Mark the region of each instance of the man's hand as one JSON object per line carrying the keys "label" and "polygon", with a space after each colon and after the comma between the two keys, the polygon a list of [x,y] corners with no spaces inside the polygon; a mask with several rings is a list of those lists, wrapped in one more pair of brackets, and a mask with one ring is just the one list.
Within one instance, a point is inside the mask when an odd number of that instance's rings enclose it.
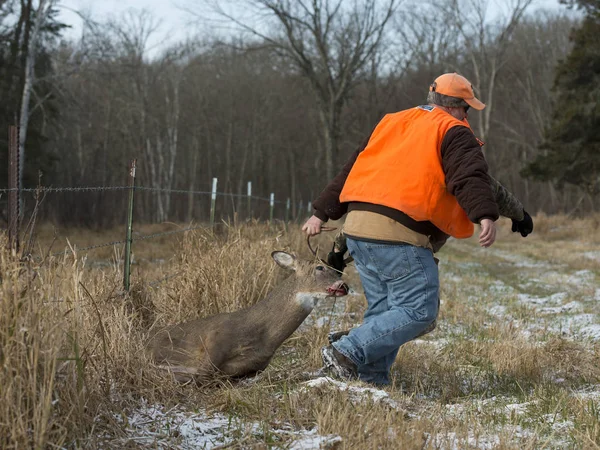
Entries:
{"label": "man's hand", "polygon": [[512,219],[512,232],[520,232],[521,236],[525,237],[533,231],[533,222],[531,216],[524,210],[524,216],[523,220],[519,221]]}
{"label": "man's hand", "polygon": [[314,215],[308,219],[306,223],[303,225],[302,230],[309,236],[313,236],[321,233],[321,227],[324,222],[320,219]]}
{"label": "man's hand", "polygon": [[496,227],[494,222],[490,219],[482,219],[480,222],[481,227],[481,231],[479,237],[479,242],[482,247],[489,247],[495,242],[496,234]]}

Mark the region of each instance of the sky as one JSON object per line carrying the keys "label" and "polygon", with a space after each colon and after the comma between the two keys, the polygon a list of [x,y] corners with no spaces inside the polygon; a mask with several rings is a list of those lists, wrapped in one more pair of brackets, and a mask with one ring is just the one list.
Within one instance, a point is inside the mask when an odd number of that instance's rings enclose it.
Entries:
{"label": "sky", "polygon": [[[181,0],[59,0],[60,20],[73,27],[65,35],[70,38],[77,38],[81,35],[82,25],[82,20],[75,11],[82,11],[88,13],[95,21],[112,16],[118,17],[130,10],[140,10],[144,9],[150,12],[154,18],[160,21],[159,27],[149,43],[149,52],[155,52],[179,41],[185,40],[189,36],[195,35],[198,27],[190,24],[191,15],[183,10],[182,6],[195,4],[194,9],[200,11],[201,1]],[[490,0],[489,13],[492,17],[502,11],[503,7],[513,2],[510,0]],[[534,8],[555,9],[563,8],[557,0],[534,0]]]}

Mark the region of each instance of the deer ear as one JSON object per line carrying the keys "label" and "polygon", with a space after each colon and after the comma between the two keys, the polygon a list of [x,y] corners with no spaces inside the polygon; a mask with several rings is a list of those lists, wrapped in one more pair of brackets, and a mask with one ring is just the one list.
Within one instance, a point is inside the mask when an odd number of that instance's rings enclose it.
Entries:
{"label": "deer ear", "polygon": [[271,255],[275,262],[281,267],[285,269],[292,270],[296,270],[296,258],[292,255],[286,252],[282,251],[275,251],[271,253]]}

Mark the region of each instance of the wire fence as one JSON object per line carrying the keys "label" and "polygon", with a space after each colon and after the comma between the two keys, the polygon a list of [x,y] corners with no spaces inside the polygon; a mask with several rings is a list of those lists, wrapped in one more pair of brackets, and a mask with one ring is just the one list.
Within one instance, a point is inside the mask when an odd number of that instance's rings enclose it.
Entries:
{"label": "wire fence", "polygon": [[[95,186],[73,187],[48,187],[42,186],[35,188],[6,188],[0,189],[0,193],[20,192],[23,193],[48,193],[71,192],[88,192],[128,190],[132,188],[128,186]],[[194,190],[176,189],[140,186],[135,186],[134,190],[160,193],[175,194],[202,195],[210,195],[215,194],[224,197],[249,199],[269,202],[271,198],[243,194]],[[275,204],[286,204],[288,201],[274,200]]]}
{"label": "wire fence", "polygon": [[[34,188],[24,188],[14,187],[0,188],[0,199],[4,194],[17,195],[19,204],[21,200],[20,194],[32,193],[37,196],[49,193],[87,193],[107,191],[115,191],[128,192],[130,196],[128,208],[128,230],[125,239],[106,242],[80,247],[75,244],[61,251],[50,253],[45,256],[58,257],[73,252],[82,253],[119,245],[125,245],[124,261],[125,259],[124,280],[125,291],[129,291],[129,278],[130,248],[133,243],[207,228],[206,224],[138,236],[131,235],[131,230],[133,218],[133,199],[136,192],[144,192],[160,194],[183,194],[195,196],[200,195],[211,197],[210,229],[214,226],[215,202],[217,197],[223,197],[241,199],[245,199],[248,206],[248,214],[252,216],[250,206],[253,201],[266,202],[270,205],[269,220],[273,220],[273,212],[275,205],[285,205],[285,224],[289,221],[291,202],[289,198],[283,201],[275,199],[274,192],[268,197],[251,195],[251,182],[248,182],[247,194],[229,193],[216,191],[217,179],[213,178],[213,187],[212,191],[177,189],[159,187],[135,186],[135,162],[132,161],[133,172],[130,167],[130,185],[118,186],[91,186],[61,187],[41,186]],[[150,287],[155,287],[164,282],[179,276],[182,272],[178,272],[146,284]],[[311,203],[307,202],[306,209],[307,215],[311,208]],[[302,203],[298,207],[298,211],[304,209]],[[18,231],[13,230],[12,235],[18,236]],[[20,221],[13,221],[8,223],[19,223]],[[44,259],[38,256],[38,262]],[[9,218],[12,212],[9,207]],[[9,237],[11,231],[9,226]]]}

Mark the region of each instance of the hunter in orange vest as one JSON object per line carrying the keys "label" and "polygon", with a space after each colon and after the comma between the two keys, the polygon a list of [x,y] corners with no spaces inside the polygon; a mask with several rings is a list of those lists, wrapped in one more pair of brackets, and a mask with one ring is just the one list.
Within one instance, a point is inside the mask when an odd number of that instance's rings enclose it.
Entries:
{"label": "hunter in orange vest", "polygon": [[446,235],[463,238],[473,235],[474,223],[482,225],[479,240],[481,246],[488,247],[494,243],[496,234],[494,221],[498,218],[498,208],[490,184],[487,165],[477,140],[467,122],[469,108],[481,110],[486,106],[476,98],[470,81],[455,72],[439,76],[431,85],[427,98],[428,104],[386,115],[377,126],[356,157],[347,163],[314,203],[315,213],[302,228],[309,235],[318,234],[324,221],[347,215],[344,227],[348,248],[358,270],[368,304],[363,323],[322,350],[323,362],[331,374],[343,378],[357,378],[378,385],[390,384],[390,370],[400,346],[422,333],[437,318],[439,291],[438,269],[433,257],[433,242]]}
{"label": "hunter in orange vest", "polygon": [[474,226],[454,196],[447,191],[442,162],[441,149],[444,138],[449,129],[456,126],[465,126],[465,124],[444,111],[437,108],[425,105],[385,116],[375,129],[365,149],[361,152],[346,181],[340,196],[340,202],[364,202],[381,205],[399,210],[417,221],[429,221],[448,235],[458,238],[467,238],[473,234]]}

